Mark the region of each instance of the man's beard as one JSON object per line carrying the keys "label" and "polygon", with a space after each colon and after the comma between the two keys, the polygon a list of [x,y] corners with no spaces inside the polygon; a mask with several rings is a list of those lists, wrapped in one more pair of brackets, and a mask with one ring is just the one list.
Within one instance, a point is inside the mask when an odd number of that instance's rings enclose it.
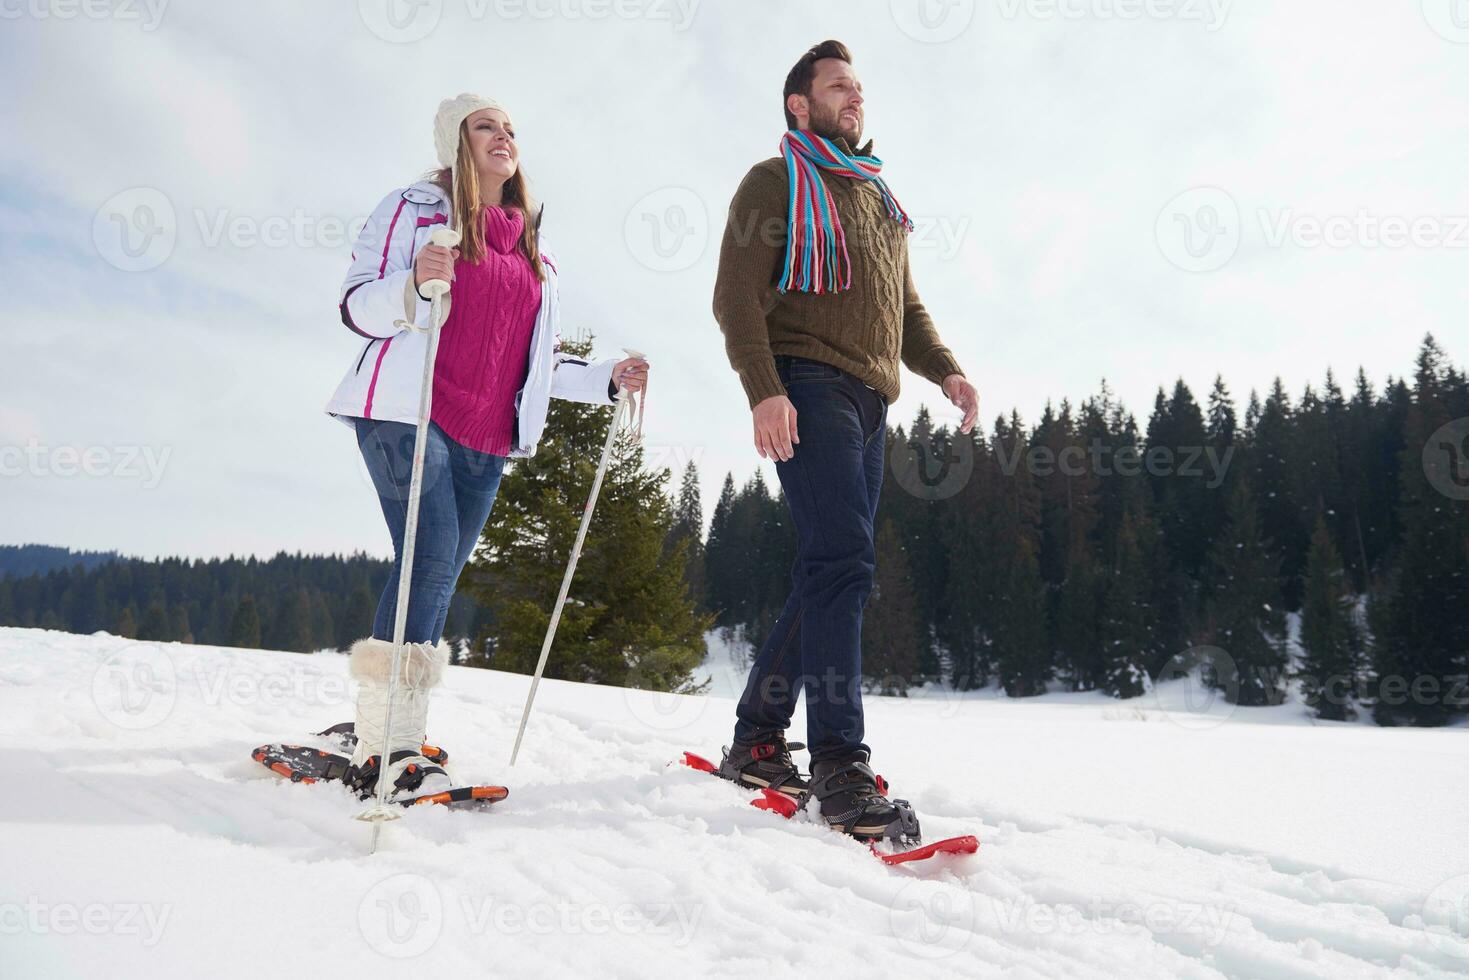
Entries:
{"label": "man's beard", "polygon": [[824,106],[811,101],[809,105],[810,113],[808,122],[810,130],[819,136],[834,141],[839,138],[844,139],[855,148],[861,134],[860,123],[850,131],[843,129],[840,118],[840,110],[829,110]]}

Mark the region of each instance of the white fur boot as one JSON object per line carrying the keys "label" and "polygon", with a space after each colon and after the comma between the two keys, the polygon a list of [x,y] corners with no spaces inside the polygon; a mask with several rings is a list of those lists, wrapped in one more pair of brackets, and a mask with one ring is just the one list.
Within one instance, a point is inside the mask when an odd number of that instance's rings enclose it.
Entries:
{"label": "white fur boot", "polygon": [[[407,643],[403,648],[399,677],[395,687],[387,778],[390,786],[389,799],[401,799],[428,795],[452,788],[453,784],[446,771],[422,756],[430,691],[439,684],[449,657],[449,646],[442,642],[436,646],[426,643]],[[382,751],[393,643],[369,637],[353,644],[350,655],[350,673],[359,684],[355,722],[358,739],[347,780],[365,796],[375,792],[375,779],[354,781],[354,775],[375,775],[377,767],[363,768]]]}

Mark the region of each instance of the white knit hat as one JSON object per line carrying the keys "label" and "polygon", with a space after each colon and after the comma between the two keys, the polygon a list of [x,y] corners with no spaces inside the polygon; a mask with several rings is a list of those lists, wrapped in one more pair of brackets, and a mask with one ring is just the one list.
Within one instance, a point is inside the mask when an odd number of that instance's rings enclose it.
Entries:
{"label": "white knit hat", "polygon": [[470,114],[483,109],[495,109],[510,115],[503,105],[490,98],[470,93],[463,93],[441,102],[434,122],[434,138],[438,163],[445,168],[452,168],[457,159],[460,125]]}

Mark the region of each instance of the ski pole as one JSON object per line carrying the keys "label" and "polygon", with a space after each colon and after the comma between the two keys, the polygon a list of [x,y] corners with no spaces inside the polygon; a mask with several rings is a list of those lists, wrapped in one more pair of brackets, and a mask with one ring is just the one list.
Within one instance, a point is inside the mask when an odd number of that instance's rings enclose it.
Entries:
{"label": "ski pole", "polygon": [[[443,309],[443,297],[450,291],[450,282],[440,279],[431,279],[422,284],[418,291],[431,299],[431,305],[409,493],[407,503],[395,616],[392,661],[387,683],[386,707],[383,725],[383,743],[380,751],[375,805],[356,815],[356,819],[373,823],[369,853],[375,853],[382,823],[397,819],[402,815],[387,805],[388,785],[387,775],[391,744],[393,706],[402,663],[425,458],[432,399],[434,371],[441,327],[446,315]],[[460,233],[447,227],[434,230],[429,237],[432,244],[451,249],[460,242]]]}
{"label": "ski pole", "polygon": [[[592,516],[622,417],[630,396],[629,390],[623,385],[619,391],[612,420],[567,567],[545,636],[510,758],[511,767],[515,764],[540,681],[547,663],[549,654]],[[643,359],[644,354],[624,347],[628,356]]]}

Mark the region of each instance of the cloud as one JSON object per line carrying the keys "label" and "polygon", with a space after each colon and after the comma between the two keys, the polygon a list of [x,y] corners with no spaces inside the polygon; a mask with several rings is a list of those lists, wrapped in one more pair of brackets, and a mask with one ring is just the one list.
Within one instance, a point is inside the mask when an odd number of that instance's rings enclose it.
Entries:
{"label": "cloud", "polygon": [[[163,5],[155,30],[120,16],[12,19],[0,40],[0,75],[14,94],[1,107],[0,261],[7,273],[0,358],[10,373],[0,405],[4,438],[173,447],[160,486],[44,477],[5,481],[0,536],[150,554],[388,548],[374,499],[358,475],[351,433],[319,411],[359,344],[338,322],[334,304],[349,252],[339,230],[432,163],[430,124],[439,99],[462,90],[483,90],[510,105],[564,273],[565,330],[595,330],[603,353],[635,345],[654,359],[647,437],[670,463],[697,458],[711,506],[727,469],[742,480],[761,464],[749,445],[749,414],[709,308],[722,216],[748,166],[776,152],[782,77],[803,48],[833,34],[852,45],[868,96],[868,127],[899,200],[945,235],[913,246],[914,275],[942,333],[981,389],[985,419],[1015,407],[1033,421],[1046,400],[1093,394],[1103,374],[1131,410],[1145,417],[1155,387],[1183,376],[1201,398],[1218,371],[1241,399],[1280,373],[1294,393],[1332,366],[1344,378],[1364,364],[1375,378],[1407,372],[1420,334],[1433,329],[1454,356],[1465,354],[1463,249],[1275,246],[1265,232],[1282,213],[1319,221],[1342,215],[1450,220],[1469,211],[1463,168],[1469,63],[1410,3],[1350,10],[1328,2],[1143,5],[1164,15],[1127,20],[1110,0],[967,3],[678,3],[662,0],[403,3],[350,4]],[[1159,212],[1182,191],[1220,187],[1239,207],[1238,249],[1220,269],[1198,274],[1177,268],[1158,241]],[[124,272],[99,255],[93,229],[104,202],[142,187],[164,196],[175,236],[159,264]],[[665,270],[632,235],[650,198],[687,204],[650,213],[668,234],[696,234]],[[908,373],[892,420],[908,421],[922,401],[947,417],[938,391]],[[971,19],[941,24],[947,43],[919,41],[936,12]],[[417,30],[438,13],[422,40],[394,44],[392,22]],[[1223,10],[1222,24],[1181,16],[1183,9]]]}

